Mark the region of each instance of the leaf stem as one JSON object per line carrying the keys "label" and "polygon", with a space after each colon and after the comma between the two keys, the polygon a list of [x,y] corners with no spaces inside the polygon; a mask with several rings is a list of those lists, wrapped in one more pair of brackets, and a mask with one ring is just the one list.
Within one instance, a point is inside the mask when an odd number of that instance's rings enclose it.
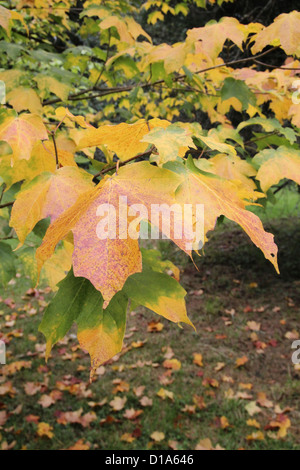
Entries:
{"label": "leaf stem", "polygon": [[56,162],[56,168],[58,169],[59,167],[59,163],[57,147],[56,142],[55,135],[55,131],[54,131],[52,132],[51,133],[51,134],[54,146]]}
{"label": "leaf stem", "polygon": [[6,184],[4,183],[0,197],[0,204],[1,202],[6,188]]}

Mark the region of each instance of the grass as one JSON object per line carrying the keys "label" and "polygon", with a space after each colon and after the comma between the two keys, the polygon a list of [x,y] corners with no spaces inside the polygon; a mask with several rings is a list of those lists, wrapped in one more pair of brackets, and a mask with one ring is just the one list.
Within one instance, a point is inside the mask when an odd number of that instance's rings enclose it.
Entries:
{"label": "grass", "polygon": [[[121,354],[98,371],[98,378],[89,386],[89,357],[78,348],[74,330],[70,332],[62,343],[56,346],[47,365],[44,360],[44,339],[37,329],[45,307],[54,294],[44,289],[26,294],[31,285],[19,266],[18,277],[1,293],[0,312],[0,336],[7,341],[8,365],[18,361],[31,361],[31,367],[9,374],[0,368],[0,412],[7,412],[6,421],[0,428],[0,449],[12,445],[14,449],[66,449],[81,439],[90,449],[161,449],[174,448],[187,450],[194,449],[201,440],[209,438],[214,448],[217,444],[226,449],[300,449],[300,373],[291,361],[291,333],[299,332],[300,278],[299,254],[300,238],[300,222],[295,212],[300,197],[293,194],[283,196],[293,203],[284,220],[276,220],[278,207],[268,207],[263,217],[267,230],[273,231],[279,247],[280,277],[236,225],[227,223],[217,228],[211,235],[203,256],[197,262],[198,270],[172,245],[164,241],[159,242],[162,252],[181,267],[183,284],[187,291],[187,304],[189,315],[197,329],[197,333],[187,326],[180,328],[146,309],[140,309],[129,314],[124,347]],[[86,428],[78,423],[58,424],[59,412],[75,411],[82,408],[82,414],[95,412],[95,420]],[[37,416],[39,422],[48,423],[53,429],[53,437],[37,436],[38,424],[27,420],[30,415]],[[42,395],[48,395],[55,390],[61,390],[61,398],[46,409],[38,403]],[[291,421],[285,437],[278,438],[278,428],[269,424],[283,417]],[[182,363],[180,370],[167,369],[163,364],[169,351]],[[114,411],[109,403],[115,396],[128,398],[122,411]],[[152,399],[152,406],[143,407],[134,389],[141,386],[145,387],[142,395]],[[34,396],[24,393],[27,382],[33,382],[41,388]],[[164,328],[159,332],[148,332],[148,325],[152,320],[161,322]],[[124,417],[124,412],[131,408],[144,412],[134,420]],[[252,401],[260,408],[260,412],[251,417],[245,408]],[[127,383],[130,390],[115,392],[117,379]],[[263,392],[271,403],[269,407],[259,404],[258,394]],[[161,388],[173,393],[173,397],[163,399],[156,395]],[[193,353],[201,353],[203,357],[202,368],[193,362]],[[15,393],[3,393],[3,386],[10,381],[15,389]],[[194,406],[195,396],[204,399],[205,407],[185,408]],[[151,436],[156,430],[164,433],[163,441],[156,442]],[[248,436],[257,431],[262,431],[263,440],[250,440]],[[244,356],[249,360],[241,367],[236,367],[236,360]],[[261,324],[258,331],[249,330],[249,321]],[[259,430],[246,423],[250,418],[259,422]],[[132,443],[121,440],[125,433],[132,436]],[[281,200],[282,209],[287,208],[287,201]],[[222,429],[221,416],[228,420]],[[141,347],[134,347],[133,342],[143,342]],[[6,299],[13,299],[15,306]],[[225,364],[219,371],[220,363]],[[244,384],[252,384],[247,389]]]}

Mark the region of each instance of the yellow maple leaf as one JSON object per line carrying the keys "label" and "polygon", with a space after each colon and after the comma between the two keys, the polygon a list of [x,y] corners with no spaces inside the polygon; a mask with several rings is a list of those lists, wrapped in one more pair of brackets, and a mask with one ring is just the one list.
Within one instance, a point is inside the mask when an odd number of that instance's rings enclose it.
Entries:
{"label": "yellow maple leaf", "polygon": [[256,41],[251,51],[255,54],[264,49],[268,45],[276,46],[281,45],[286,54],[300,56],[300,12],[293,11],[289,13],[284,13],[276,17],[273,23],[263,29],[252,38]]}

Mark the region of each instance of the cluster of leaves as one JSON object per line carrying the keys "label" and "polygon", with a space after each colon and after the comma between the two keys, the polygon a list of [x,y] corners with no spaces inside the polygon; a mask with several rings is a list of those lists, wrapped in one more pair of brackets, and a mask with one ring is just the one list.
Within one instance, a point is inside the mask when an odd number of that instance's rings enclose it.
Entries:
{"label": "cluster of leaves", "polygon": [[[199,8],[205,8],[209,5],[212,5],[216,3],[216,0],[184,0],[181,2],[175,2],[171,0],[149,0],[142,4],[142,8],[147,11],[147,23],[151,24],[155,24],[159,21],[164,21],[166,16],[166,15],[170,14],[176,16],[180,14],[187,16],[190,10],[190,6],[195,6]],[[226,2],[232,2],[235,0],[217,0],[217,4],[220,6]]]}
{"label": "cluster of leaves", "polygon": [[[119,352],[123,342],[128,301],[145,306],[174,322],[190,324],[184,302],[185,290],[180,286],[178,269],[170,262],[162,260],[158,251],[140,249],[138,239],[129,234],[119,209],[118,228],[122,236],[101,241],[97,235],[97,207],[101,204],[113,204],[118,209],[120,196],[126,196],[128,206],[141,203],[150,211],[151,205],[159,204],[183,208],[184,204],[203,204],[205,213],[203,245],[221,215],[238,223],[277,269],[277,249],[272,234],[265,232],[260,220],[248,207],[273,194],[271,187],[286,177],[300,184],[300,159],[299,142],[300,110],[297,91],[300,49],[300,12],[279,15],[267,28],[259,23],[242,24],[235,18],[225,17],[201,27],[188,30],[185,41],[171,45],[165,44],[154,45],[150,36],[135,19],[138,8],[135,2],[87,0],[82,7],[75,8],[69,1],[20,0],[0,8],[0,67],[0,79],[6,88],[0,112],[0,214],[2,227],[0,278],[4,284],[14,275],[14,257],[21,259],[34,284],[41,275],[53,288],[58,284],[58,293],[46,311],[40,328],[47,338],[47,356],[53,345],[65,335],[73,323],[77,323],[79,343],[91,356],[93,370]],[[156,227],[191,257],[193,250],[187,248],[190,238],[177,238],[175,229],[182,219],[174,211],[171,233],[165,233],[163,218]],[[279,49],[286,55],[282,63],[271,67],[262,60]],[[205,112],[211,123],[209,131],[193,118],[197,111]],[[224,61],[222,52],[227,48],[233,52],[235,59]],[[232,110],[241,115],[240,124],[235,128],[231,115]],[[86,42],[76,47],[70,40],[75,34]],[[162,2],[146,2],[144,9],[153,6]],[[169,3],[164,1],[161,8],[167,10]],[[252,131],[243,130],[250,125]]]}

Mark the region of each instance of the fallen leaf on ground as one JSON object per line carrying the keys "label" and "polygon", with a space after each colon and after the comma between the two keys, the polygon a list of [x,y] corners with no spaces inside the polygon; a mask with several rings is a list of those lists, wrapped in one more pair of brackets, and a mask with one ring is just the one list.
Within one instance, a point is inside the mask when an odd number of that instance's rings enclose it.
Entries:
{"label": "fallen leaf on ground", "polygon": [[145,407],[148,406],[152,406],[153,402],[153,400],[146,396],[145,396],[141,398],[140,403],[141,405]]}
{"label": "fallen leaf on ground", "polygon": [[193,363],[195,364],[199,366],[199,367],[203,367],[203,359],[202,354],[198,353],[193,353],[193,358],[194,356]]}
{"label": "fallen leaf on ground", "polygon": [[244,356],[240,358],[237,358],[235,363],[236,365],[236,367],[240,367],[244,365],[248,362],[249,358],[248,360],[247,356]]}
{"label": "fallen leaf on ground", "polygon": [[162,432],[156,431],[152,433],[150,437],[156,442],[160,442],[160,441],[164,440],[165,436],[166,435]]}
{"label": "fallen leaf on ground", "polygon": [[131,443],[136,439],[132,434],[128,433],[124,433],[121,437],[120,440],[126,442]]}
{"label": "fallen leaf on ground", "polygon": [[74,445],[68,448],[68,450],[75,450],[79,451],[84,450],[88,450],[90,449],[90,445],[89,443],[85,443],[83,439],[79,439]]}
{"label": "fallen leaf on ground", "polygon": [[260,408],[257,406],[255,401],[250,401],[245,407],[246,410],[250,416],[254,416],[253,415],[261,412],[261,408]]}
{"label": "fallen leaf on ground", "polygon": [[116,397],[109,403],[111,407],[112,407],[114,411],[119,411],[123,409],[125,405],[126,401],[127,403],[127,399],[126,397],[122,398],[120,397]]}
{"label": "fallen leaf on ground", "polygon": [[166,359],[163,363],[163,367],[169,369],[176,370],[180,370],[181,368],[181,362],[179,360],[175,359]]}
{"label": "fallen leaf on ground", "polygon": [[47,437],[50,439],[52,439],[54,435],[53,431],[53,427],[47,423],[43,422],[42,422],[38,424],[37,435],[40,437],[46,436]]}

